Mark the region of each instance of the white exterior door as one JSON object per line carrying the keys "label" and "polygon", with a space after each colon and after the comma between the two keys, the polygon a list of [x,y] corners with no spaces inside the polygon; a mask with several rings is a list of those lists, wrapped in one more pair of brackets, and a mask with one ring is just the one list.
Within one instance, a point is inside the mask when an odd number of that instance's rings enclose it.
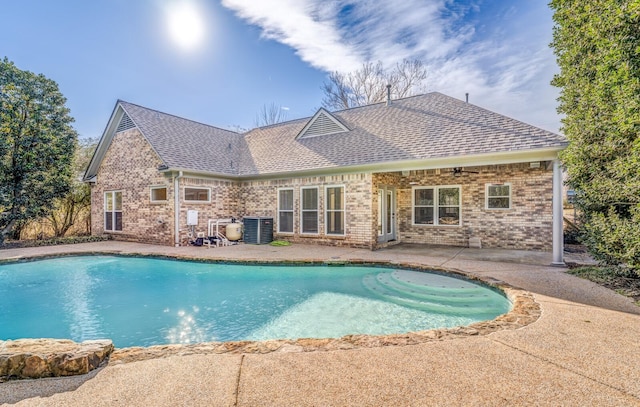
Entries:
{"label": "white exterior door", "polygon": [[396,193],[394,188],[386,187],[380,187],[378,193],[378,242],[387,242],[396,240]]}

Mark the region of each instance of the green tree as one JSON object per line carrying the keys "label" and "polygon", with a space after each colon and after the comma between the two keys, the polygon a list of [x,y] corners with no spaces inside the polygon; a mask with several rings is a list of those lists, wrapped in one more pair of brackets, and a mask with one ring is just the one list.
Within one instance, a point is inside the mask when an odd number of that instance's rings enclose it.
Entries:
{"label": "green tree", "polygon": [[567,168],[569,185],[578,192],[577,205],[584,215],[583,240],[595,257],[606,264],[625,264],[640,272],[640,155],[640,2],[636,0],[554,0],[549,4],[554,11],[554,36],[552,42],[561,72],[553,79],[553,84],[561,88],[558,111],[565,114],[562,130],[571,143],[561,156]]}
{"label": "green tree", "polygon": [[64,237],[71,228],[79,223],[84,223],[84,231],[76,229],[76,233],[86,234],[90,234],[90,220],[91,190],[89,184],[82,182],[82,178],[87,167],[92,157],[99,139],[91,138],[79,139],[79,140],[74,156],[74,162],[73,166],[74,176],[70,191],[63,197],[54,200],[54,208],[47,218],[53,230],[55,237]]}
{"label": "green tree", "polygon": [[40,218],[49,214],[54,200],[66,195],[70,189],[73,167],[72,161],[76,143],[77,135],[71,124],[73,120],[65,106],[66,100],[60,92],[56,83],[42,75],[19,69],[5,57],[0,63],[0,242],[11,232],[15,225],[24,224],[27,220]]}

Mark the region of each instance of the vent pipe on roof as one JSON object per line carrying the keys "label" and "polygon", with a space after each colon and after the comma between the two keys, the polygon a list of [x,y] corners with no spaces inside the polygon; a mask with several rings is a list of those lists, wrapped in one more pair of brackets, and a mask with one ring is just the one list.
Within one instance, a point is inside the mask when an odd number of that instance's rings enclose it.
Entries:
{"label": "vent pipe on roof", "polygon": [[388,107],[391,103],[391,85],[389,84],[386,85],[387,91],[387,95],[386,104]]}
{"label": "vent pipe on roof", "polygon": [[469,103],[469,93],[465,93],[466,101],[466,103]]}

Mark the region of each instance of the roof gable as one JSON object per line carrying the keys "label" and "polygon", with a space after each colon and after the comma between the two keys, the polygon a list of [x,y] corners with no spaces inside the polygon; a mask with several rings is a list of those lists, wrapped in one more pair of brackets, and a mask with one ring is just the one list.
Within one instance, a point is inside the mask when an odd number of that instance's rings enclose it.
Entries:
{"label": "roof gable", "polygon": [[226,176],[234,176],[238,174],[239,164],[243,141],[242,136],[235,132],[218,128],[168,114],[119,100],[116,105],[85,174],[84,178],[85,182],[96,176],[101,163],[116,133],[134,128],[139,130],[163,163],[168,169],[197,171]]}
{"label": "roof gable", "polygon": [[348,132],[318,137],[301,137],[313,120],[283,123],[253,130],[245,136],[248,160],[239,173],[241,177],[272,176],[290,173],[382,170],[386,168],[440,168],[447,165],[454,167],[474,163],[478,165],[530,161],[552,160],[567,144],[566,138],[559,135],[442,94],[434,92],[395,100],[389,106],[385,102],[334,112],[330,115],[348,128]]}
{"label": "roof gable", "polygon": [[323,108],[320,108],[307,124],[300,132],[296,138],[300,139],[347,132],[350,130],[334,116]]}
{"label": "roof gable", "polygon": [[241,134],[185,119],[122,101],[118,101],[85,176],[85,181],[95,176],[112,139],[118,130],[136,127],[169,169],[196,172],[213,176],[236,178],[268,177],[294,173],[316,173],[330,171],[365,171],[404,168],[440,168],[447,165],[452,167],[555,159],[558,152],[566,147],[567,141],[564,136],[547,131],[448,96],[435,92],[392,101],[390,105],[381,103],[329,113],[321,107],[312,118],[304,118],[254,129],[246,133]]}
{"label": "roof gable", "polygon": [[133,104],[121,101],[120,104],[132,119],[166,166],[172,169],[190,170],[228,176],[237,175],[243,139],[242,135],[235,132],[204,124]]}

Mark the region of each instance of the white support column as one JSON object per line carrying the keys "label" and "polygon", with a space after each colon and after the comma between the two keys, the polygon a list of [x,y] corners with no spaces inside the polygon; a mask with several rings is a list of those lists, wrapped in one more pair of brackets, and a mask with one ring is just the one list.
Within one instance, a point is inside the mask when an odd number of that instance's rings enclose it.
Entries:
{"label": "white support column", "polygon": [[563,258],[564,245],[563,242],[563,215],[562,172],[560,160],[555,160],[553,163],[553,198],[552,200],[553,214],[552,218],[553,222],[553,256],[552,265],[557,266],[565,266]]}

